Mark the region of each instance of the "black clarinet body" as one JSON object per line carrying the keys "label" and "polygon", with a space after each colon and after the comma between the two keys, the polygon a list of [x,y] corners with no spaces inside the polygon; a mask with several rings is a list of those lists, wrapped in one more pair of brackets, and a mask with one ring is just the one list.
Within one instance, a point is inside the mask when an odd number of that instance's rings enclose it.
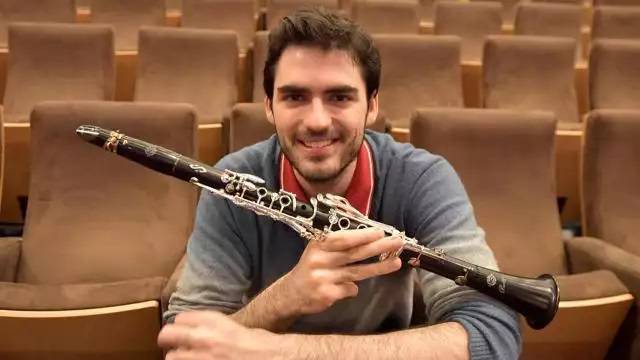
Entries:
{"label": "black clarinet body", "polygon": [[558,309],[559,297],[557,283],[551,275],[545,274],[535,278],[518,277],[482,267],[448,255],[439,249],[432,249],[419,244],[416,240],[391,226],[371,220],[356,210],[343,198],[329,194],[320,194],[306,203],[297,200],[294,194],[281,190],[276,192],[265,188],[263,180],[253,175],[216,169],[172,151],[116,132],[84,124],[75,131],[84,140],[156,171],[184,180],[229,200],[260,215],[268,216],[289,225],[307,240],[318,240],[331,231],[374,227],[381,229],[389,236],[400,236],[404,241],[403,247],[396,252],[381,255],[378,261],[390,256],[399,256],[406,265],[423,269],[453,280],[457,285],[470,287],[503,303],[523,315],[533,329],[542,329],[552,321]]}

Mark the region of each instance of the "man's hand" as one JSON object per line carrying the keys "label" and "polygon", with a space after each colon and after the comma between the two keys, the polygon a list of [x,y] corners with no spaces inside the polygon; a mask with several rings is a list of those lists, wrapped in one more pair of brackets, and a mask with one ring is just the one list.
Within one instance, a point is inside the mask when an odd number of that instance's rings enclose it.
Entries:
{"label": "man's hand", "polygon": [[171,349],[167,354],[166,359],[171,360],[187,359],[191,360],[200,359],[253,359],[262,360],[274,357],[277,344],[273,339],[276,335],[260,329],[250,329],[238,324],[226,315],[212,311],[194,311],[182,313],[177,315],[173,324],[166,325],[161,331],[158,338],[158,343],[162,348]]}
{"label": "man's hand", "polygon": [[396,257],[391,257],[383,261],[364,264],[352,264],[355,262],[378,256],[384,253],[397,251],[403,244],[402,240],[396,237],[384,237],[384,232],[380,230],[370,229],[340,231],[329,233],[323,241],[312,241],[308,244],[297,265],[279,281],[280,297],[286,299],[290,310],[294,315],[313,314],[322,312],[339,300],[357,295],[359,289],[355,282],[397,271],[401,266],[401,260]]}

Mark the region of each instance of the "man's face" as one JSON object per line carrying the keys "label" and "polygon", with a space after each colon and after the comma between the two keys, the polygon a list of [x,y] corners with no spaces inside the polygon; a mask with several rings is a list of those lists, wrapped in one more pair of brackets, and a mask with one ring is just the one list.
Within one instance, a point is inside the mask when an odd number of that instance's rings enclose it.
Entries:
{"label": "man's face", "polygon": [[377,96],[368,105],[365,84],[358,67],[353,61],[349,53],[342,50],[324,50],[315,47],[301,46],[289,46],[283,52],[277,65],[272,105],[267,98],[265,102],[268,119],[275,124],[278,139],[284,153],[297,171],[301,175],[308,181],[314,182],[331,180],[338,176],[355,158],[362,143],[366,120],[372,122],[377,115]]}

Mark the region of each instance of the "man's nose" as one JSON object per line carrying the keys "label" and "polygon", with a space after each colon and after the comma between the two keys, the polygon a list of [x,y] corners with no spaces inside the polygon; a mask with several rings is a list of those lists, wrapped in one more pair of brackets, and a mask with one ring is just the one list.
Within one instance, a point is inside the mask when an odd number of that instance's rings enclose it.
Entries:
{"label": "man's nose", "polygon": [[321,131],[325,130],[330,126],[332,122],[332,118],[322,99],[318,98],[314,98],[311,103],[311,108],[309,113],[305,120],[305,124],[309,130],[314,131]]}

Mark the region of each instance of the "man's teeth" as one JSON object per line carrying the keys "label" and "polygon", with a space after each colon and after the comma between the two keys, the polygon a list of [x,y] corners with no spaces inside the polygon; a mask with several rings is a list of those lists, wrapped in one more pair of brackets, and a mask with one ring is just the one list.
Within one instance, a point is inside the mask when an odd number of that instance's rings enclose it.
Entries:
{"label": "man's teeth", "polygon": [[314,148],[318,148],[330,145],[332,142],[332,140],[324,140],[322,141],[304,141],[303,144],[308,147]]}

